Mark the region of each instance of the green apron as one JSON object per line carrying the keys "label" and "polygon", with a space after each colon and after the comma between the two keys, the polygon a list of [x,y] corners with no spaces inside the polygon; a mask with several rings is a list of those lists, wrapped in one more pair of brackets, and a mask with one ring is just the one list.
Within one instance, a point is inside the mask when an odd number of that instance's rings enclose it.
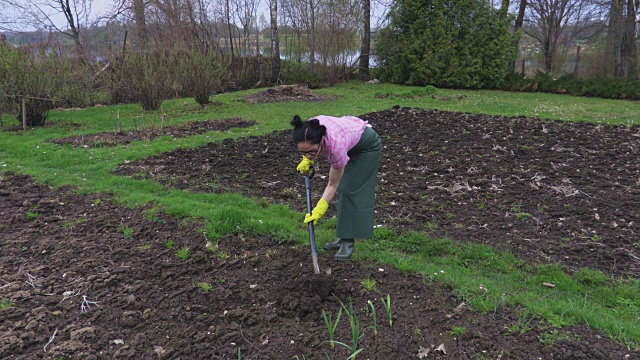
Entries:
{"label": "green apron", "polygon": [[373,237],[374,215],[374,207],[377,171],[383,143],[377,133],[370,127],[366,127],[360,141],[347,153],[350,159],[344,169],[344,173],[337,190],[337,201],[336,205],[337,215],[337,227],[336,234],[338,238],[352,239],[356,238],[367,239]]}

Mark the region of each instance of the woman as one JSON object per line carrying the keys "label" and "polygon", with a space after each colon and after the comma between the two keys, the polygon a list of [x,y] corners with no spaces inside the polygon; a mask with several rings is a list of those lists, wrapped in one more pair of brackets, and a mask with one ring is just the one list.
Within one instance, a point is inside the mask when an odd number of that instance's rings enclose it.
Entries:
{"label": "woman", "polygon": [[316,222],[323,216],[332,200],[337,196],[336,206],[337,214],[337,240],[324,246],[328,250],[338,250],[334,256],[335,260],[348,260],[354,252],[354,238],[371,238],[373,234],[374,218],[374,206],[377,171],[382,148],[381,139],[368,122],[353,116],[336,117],[320,115],[303,122],[297,114],[290,123],[294,128],[292,136],[294,144],[302,155],[302,159],[296,170],[305,176],[311,171],[311,167],[320,155],[324,156],[330,165],[328,184],[312,213],[305,216],[304,223]]}

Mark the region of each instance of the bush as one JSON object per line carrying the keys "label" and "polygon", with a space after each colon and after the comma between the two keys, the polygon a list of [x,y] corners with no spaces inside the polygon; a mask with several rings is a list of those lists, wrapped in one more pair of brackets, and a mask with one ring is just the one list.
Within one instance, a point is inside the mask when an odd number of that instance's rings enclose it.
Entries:
{"label": "bush", "polygon": [[181,95],[193,97],[197,103],[204,105],[210,103],[210,96],[222,88],[226,81],[226,69],[215,51],[208,49],[203,50],[199,49],[190,49],[186,50],[176,50],[173,54],[174,62],[177,69],[177,77],[176,81]]}
{"label": "bush", "polygon": [[553,78],[547,73],[538,72],[533,78],[528,78],[520,74],[514,73],[509,75],[500,89],[508,91],[542,92],[604,98],[615,99],[640,100],[640,81],[633,79],[599,78],[589,79],[576,78],[574,75],[566,75],[556,79]]}
{"label": "bush", "polygon": [[68,108],[77,107],[82,108],[95,105],[100,97],[100,93],[96,87],[95,72],[93,68],[86,62],[79,59],[67,59],[68,73],[65,77],[65,81],[59,84],[58,91],[58,100],[55,106]]}
{"label": "bush", "polygon": [[0,93],[4,95],[3,108],[14,113],[18,122],[22,124],[22,98],[25,97],[26,122],[27,126],[41,126],[45,124],[49,110],[56,106],[86,103],[86,85],[78,82],[77,63],[74,59],[59,55],[52,51],[46,53],[44,48],[27,47],[16,49],[6,46],[0,46]]}
{"label": "bush", "polygon": [[319,74],[311,72],[309,64],[285,60],[282,65],[281,80],[283,84],[305,84],[312,89],[322,87],[322,82],[321,77]]}
{"label": "bush", "polygon": [[174,90],[172,87],[174,77],[175,67],[171,62],[171,53],[160,50],[149,50],[147,51],[131,52],[111,59],[112,75],[111,91],[115,102],[120,98],[130,98],[141,104],[144,110],[155,110],[159,109],[163,101],[171,96]]}
{"label": "bush", "polygon": [[585,80],[583,86],[581,95],[624,100],[640,100],[640,81],[633,79],[597,78],[599,79],[593,79]]}

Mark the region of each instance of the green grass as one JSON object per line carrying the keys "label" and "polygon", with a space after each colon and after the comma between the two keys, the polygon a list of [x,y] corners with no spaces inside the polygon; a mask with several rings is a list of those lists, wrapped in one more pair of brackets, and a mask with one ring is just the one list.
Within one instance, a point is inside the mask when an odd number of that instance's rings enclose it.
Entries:
{"label": "green grass", "polygon": [[606,335],[630,347],[640,346],[640,328],[638,321],[640,314],[640,279],[612,279],[597,270],[585,269],[570,277],[560,266],[535,266],[527,264],[508,253],[500,253],[491,247],[484,245],[458,243],[447,239],[432,239],[417,233],[399,235],[376,229],[373,241],[363,242],[356,256],[392,264],[404,271],[424,274],[426,283],[437,281],[451,285],[454,289],[455,294],[477,311],[485,313],[492,313],[502,306],[520,306],[525,309],[524,320],[528,315],[542,318],[555,327],[577,324],[587,324],[602,331]]}
{"label": "green grass", "polygon": [[[18,132],[0,132],[0,172],[14,172],[33,176],[39,182],[55,186],[74,185],[82,193],[115,194],[115,200],[130,208],[147,205],[149,218],[156,219],[162,213],[203,224],[207,239],[214,243],[226,234],[266,235],[280,242],[307,242],[306,227],[301,224],[300,215],[284,205],[273,205],[236,194],[196,194],[178,190],[166,190],[164,186],[149,180],[136,180],[111,174],[117,165],[181,148],[192,148],[219,141],[289,129],[289,121],[296,113],[304,119],[318,114],[337,115],[358,115],[387,109],[395,105],[432,109],[511,116],[527,116],[557,120],[629,125],[639,123],[640,103],[636,102],[535,93],[434,89],[383,84],[372,85],[361,82],[353,82],[314,91],[320,94],[336,96],[336,100],[325,102],[248,104],[238,101],[245,94],[258,92],[264,89],[216,95],[212,100],[223,104],[202,109],[191,98],[164,101],[165,127],[193,121],[239,117],[257,122],[256,126],[175,139],[167,136],[150,141],[136,141],[126,146],[73,148],[47,143],[52,139],[78,135],[115,131],[117,115],[124,131],[160,125],[160,111],[145,112],[136,104],[68,110],[51,110],[47,127]],[[532,317],[540,317],[553,326],[588,324],[628,347],[640,347],[640,284],[638,280],[612,279],[599,272],[586,269],[572,276],[555,266],[531,266],[509,254],[501,253],[488,246],[456,243],[448,239],[433,239],[424,233],[411,233],[400,236],[389,229],[377,228],[373,241],[362,242],[355,259],[368,259],[391,264],[404,271],[418,272],[424,276],[426,286],[435,281],[449,284],[458,296],[478,312],[491,312],[502,306],[520,307],[519,323],[512,326],[515,331],[527,331]],[[315,230],[318,244],[333,240],[335,221],[329,220]],[[182,259],[189,259],[188,248],[175,249],[172,239],[163,245]],[[3,115],[4,125],[18,125],[12,116]],[[555,342],[557,334],[552,332],[540,342]],[[133,233],[123,229],[123,236],[132,241]],[[72,226],[82,221],[72,219],[63,226]],[[212,256],[229,257],[225,253],[213,251]],[[37,211],[30,209],[28,217],[37,218]],[[528,213],[516,211],[518,216],[526,220]],[[434,222],[428,228],[438,228]]]}

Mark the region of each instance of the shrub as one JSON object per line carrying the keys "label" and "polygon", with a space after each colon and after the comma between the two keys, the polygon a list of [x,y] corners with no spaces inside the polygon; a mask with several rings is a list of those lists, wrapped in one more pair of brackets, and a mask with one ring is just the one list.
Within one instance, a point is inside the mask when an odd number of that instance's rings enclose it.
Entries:
{"label": "shrub", "polygon": [[111,59],[112,69],[112,81],[111,85],[112,93],[117,93],[116,97],[132,98],[141,104],[144,110],[155,110],[159,109],[163,101],[171,96],[173,92],[173,75],[176,69],[172,66],[170,53],[162,50],[149,50],[147,51],[131,52]]}
{"label": "shrub", "polygon": [[45,124],[49,110],[56,106],[69,105],[78,106],[86,104],[86,84],[77,82],[79,64],[75,59],[58,54],[53,51],[46,52],[44,48],[28,47],[17,49],[6,46],[0,46],[0,93],[4,95],[3,108],[14,113],[18,122],[22,124],[22,98],[25,97],[26,122],[27,126],[41,126]]}
{"label": "shrub", "polygon": [[539,72],[532,78],[528,78],[520,74],[513,73],[508,76],[500,89],[510,91],[521,91],[544,92],[603,98],[617,99],[640,100],[640,82],[634,79],[598,78],[589,79],[577,78],[572,75],[566,75],[554,80],[548,73]]}
{"label": "shrub", "polygon": [[225,67],[220,60],[217,53],[210,49],[189,49],[185,50],[176,50],[173,54],[174,62],[176,66],[178,75],[176,81],[180,89],[180,94],[186,96],[193,97],[197,103],[204,105],[210,103],[210,96],[222,88],[226,80],[226,71]]}
{"label": "shrub", "polygon": [[296,62],[287,60],[283,62],[281,77],[282,83],[289,84],[305,84],[312,89],[321,87],[321,77],[319,74],[311,72],[309,64]]}
{"label": "shrub", "polygon": [[95,105],[100,97],[98,90],[96,87],[95,72],[91,65],[80,59],[68,59],[67,65],[69,66],[68,73],[65,77],[65,81],[61,83],[58,89],[58,96],[59,100],[55,103],[57,107],[63,107],[67,108],[76,107],[82,108]]}

